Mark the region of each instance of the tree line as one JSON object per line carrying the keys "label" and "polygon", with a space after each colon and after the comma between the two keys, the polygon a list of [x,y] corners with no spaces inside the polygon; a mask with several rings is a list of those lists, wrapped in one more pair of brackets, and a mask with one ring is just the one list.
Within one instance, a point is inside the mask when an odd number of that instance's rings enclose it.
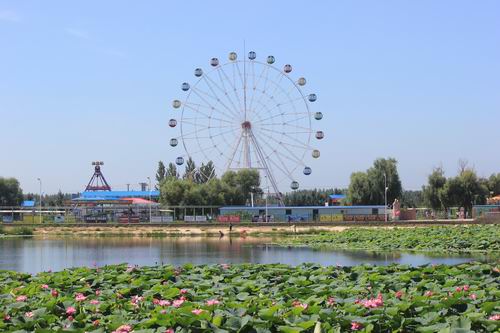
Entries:
{"label": "tree line", "polygon": [[422,191],[424,202],[426,205],[434,210],[443,210],[447,212],[450,207],[464,207],[466,214],[471,211],[473,205],[486,203],[488,196],[500,195],[500,173],[493,174],[488,178],[482,178],[478,176],[473,168],[468,167],[466,163],[460,162],[459,172],[457,176],[447,178],[444,171],[441,167],[435,168],[428,178],[428,184],[423,187]]}
{"label": "tree line", "polygon": [[190,157],[186,162],[186,164],[183,175],[181,177],[176,165],[170,162],[167,168],[163,162],[159,161],[156,175],[157,187],[160,191],[160,203],[169,206],[197,206],[208,205],[212,206],[233,205],[247,205],[252,191],[257,197],[263,192],[260,188],[260,176],[258,170],[244,169],[237,171],[228,171],[219,178],[216,174],[214,164],[210,161],[206,164],[202,163],[200,167],[196,167],[195,163]]}

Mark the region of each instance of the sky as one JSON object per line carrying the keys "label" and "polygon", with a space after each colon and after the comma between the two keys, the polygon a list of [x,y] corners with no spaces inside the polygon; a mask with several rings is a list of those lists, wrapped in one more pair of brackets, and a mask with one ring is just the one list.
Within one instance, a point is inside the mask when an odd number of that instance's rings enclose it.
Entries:
{"label": "sky", "polygon": [[425,0],[419,1],[250,1],[34,1],[0,0],[0,176],[17,178],[25,192],[38,192],[37,177],[42,179],[44,193],[82,191],[92,174],[91,160],[104,160],[103,172],[113,189],[138,188],[138,183],[154,177],[158,161],[172,162],[178,154],[168,145],[171,134],[167,121],[173,116],[172,100],[181,96],[180,84],[193,78],[193,68],[208,68],[210,57],[225,59],[230,51],[243,52],[243,42],[258,55],[273,54],[280,65],[290,63],[294,68],[293,74],[307,77],[307,89],[319,97],[310,110],[323,112],[324,117],[316,127],[324,131],[326,137],[315,145],[321,150],[320,160],[307,160],[314,172],[309,176],[297,175],[302,188],[347,187],[351,172],[367,170],[377,157],[395,157],[404,189],[420,189],[434,167],[442,166],[448,176],[456,175],[459,159],[467,159],[481,177],[500,171],[500,1]]}

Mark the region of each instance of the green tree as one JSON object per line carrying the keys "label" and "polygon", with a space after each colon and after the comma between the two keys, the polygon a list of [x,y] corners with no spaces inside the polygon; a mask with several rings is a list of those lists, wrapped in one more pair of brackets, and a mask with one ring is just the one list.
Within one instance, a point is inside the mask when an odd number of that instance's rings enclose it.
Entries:
{"label": "green tree", "polygon": [[186,179],[190,180],[194,182],[196,178],[197,171],[196,166],[194,160],[190,157],[189,157],[186,163],[185,171],[183,177],[185,179]]}
{"label": "green tree", "polygon": [[155,186],[156,189],[159,189],[159,187],[163,180],[165,179],[166,175],[166,169],[164,163],[161,161],[159,161],[156,175],[156,179],[157,183]]}
{"label": "green tree", "polygon": [[385,158],[380,158],[374,161],[374,164],[367,172],[370,185],[370,201],[367,203],[375,205],[384,203],[385,197],[385,176],[387,179],[387,199],[389,204],[393,202],[397,198],[401,198],[402,192],[402,186],[397,169],[397,161],[393,158],[383,159]]}
{"label": "green tree", "polygon": [[14,178],[6,178],[0,177],[0,206],[17,206],[21,204],[23,199],[23,195],[18,180]]}
{"label": "green tree", "polygon": [[169,163],[169,164],[165,174],[165,178],[166,180],[177,179],[179,178],[179,174],[177,170],[177,166],[173,163]]}
{"label": "green tree", "polygon": [[423,205],[423,196],[422,191],[416,190],[403,190],[402,194],[400,202],[401,202],[401,206],[405,208],[415,208],[422,207]]}
{"label": "green tree", "polygon": [[397,198],[401,198],[402,192],[402,187],[397,168],[397,162],[394,158],[383,159],[385,158],[380,158],[375,160],[373,166],[365,172],[356,172],[351,175],[351,181],[348,190],[348,202],[355,204],[380,205],[384,203],[385,197],[385,185],[387,179],[387,195],[388,203],[392,202]]}
{"label": "green tree", "polygon": [[443,197],[444,193],[441,193],[447,181],[442,168],[435,168],[432,173],[428,177],[428,185],[424,186],[422,190],[423,196],[424,201],[427,206],[431,208],[435,211],[445,207],[442,201],[442,196],[447,204],[449,199]]}
{"label": "green tree", "polygon": [[363,172],[355,172],[351,174],[349,187],[348,188],[347,201],[354,205],[367,204],[370,202],[371,194],[370,184],[367,173]]}
{"label": "green tree", "polygon": [[60,206],[58,207],[64,206],[64,202],[65,198],[64,194],[59,190],[56,196],[56,198],[55,202],[56,206]]}
{"label": "green tree", "polygon": [[205,183],[212,179],[216,177],[215,168],[215,167],[212,161],[210,161],[206,164],[202,163],[196,175],[196,182],[199,183]]}
{"label": "green tree", "polygon": [[496,173],[498,174],[493,174],[489,177],[488,182],[488,189],[489,191],[493,196],[500,195],[500,173]]}
{"label": "green tree", "polygon": [[170,206],[179,206],[186,205],[186,198],[189,192],[194,185],[194,183],[188,180],[173,178],[167,178],[160,186],[160,203]]}

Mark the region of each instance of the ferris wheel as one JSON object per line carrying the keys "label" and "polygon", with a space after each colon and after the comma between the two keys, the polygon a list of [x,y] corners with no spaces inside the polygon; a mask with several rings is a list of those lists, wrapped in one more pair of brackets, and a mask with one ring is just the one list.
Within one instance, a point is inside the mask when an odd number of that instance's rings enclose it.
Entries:
{"label": "ferris wheel", "polygon": [[312,174],[309,158],[316,159],[320,157],[320,151],[314,147],[313,140],[322,140],[325,132],[313,130],[313,123],[324,118],[321,112],[311,112],[309,105],[317,100],[316,94],[302,92],[307,83],[305,77],[291,78],[292,66],[286,63],[283,67],[276,67],[274,57],[270,55],[258,62],[256,52],[250,51],[241,61],[235,52],[229,53],[228,62],[222,64],[217,57],[210,60],[210,70],[195,68],[193,83],[185,82],[181,84],[181,89],[185,94],[184,99],[175,99],[172,103],[176,115],[169,120],[169,126],[177,130],[178,134],[170,139],[170,146],[178,149],[182,147],[185,151],[177,155],[176,164],[181,167],[189,157],[196,161],[212,161],[219,171],[246,169],[258,169],[264,182],[281,198],[279,186],[287,183],[293,191],[299,188],[299,176]]}

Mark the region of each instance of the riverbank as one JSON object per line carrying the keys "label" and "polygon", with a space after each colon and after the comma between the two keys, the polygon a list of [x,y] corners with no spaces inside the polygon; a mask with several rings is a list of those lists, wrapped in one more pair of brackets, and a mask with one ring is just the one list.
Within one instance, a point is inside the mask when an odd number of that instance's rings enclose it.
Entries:
{"label": "riverbank", "polygon": [[412,228],[419,227],[465,225],[488,224],[500,224],[500,220],[486,221],[464,220],[429,220],[425,221],[372,222],[330,222],[326,223],[312,222],[278,223],[236,223],[231,225],[227,223],[167,223],[113,224],[109,223],[97,224],[24,224],[14,223],[0,225],[0,235],[3,229],[5,234],[18,234],[22,230],[31,230],[34,235],[122,235],[166,236],[185,235],[196,235],[219,236],[231,234],[236,235],[308,234],[315,233],[341,231],[352,227],[381,228]]}

